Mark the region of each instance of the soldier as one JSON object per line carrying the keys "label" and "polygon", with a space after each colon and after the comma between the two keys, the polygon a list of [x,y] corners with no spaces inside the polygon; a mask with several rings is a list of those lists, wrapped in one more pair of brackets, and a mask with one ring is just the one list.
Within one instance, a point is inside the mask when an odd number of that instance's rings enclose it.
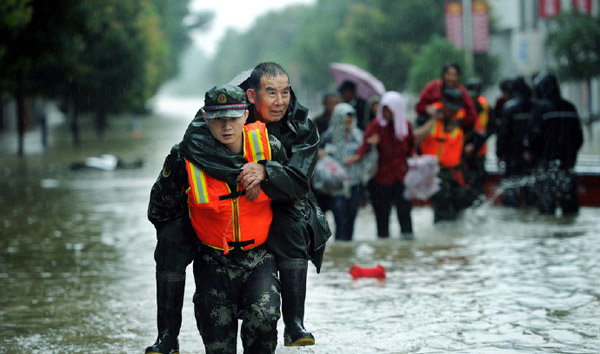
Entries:
{"label": "soldier", "polygon": [[[207,174],[206,162],[214,162],[224,156],[239,157],[250,163],[273,160],[285,161],[285,153],[278,141],[268,136],[265,124],[260,122],[244,125],[249,114],[245,92],[237,86],[220,86],[207,91],[202,112],[192,121],[181,143],[175,146],[167,157],[161,174],[152,189],[148,216],[158,229],[158,242],[155,256],[157,264],[158,340],[145,353],[178,353],[177,337],[179,332],[186,266],[195,258],[194,271],[196,282],[196,293],[194,297],[196,319],[207,353],[235,353],[238,319],[242,320],[242,340],[245,352],[258,353],[274,353],[277,343],[276,325],[280,315],[280,296],[275,257],[265,246],[273,216],[270,198],[257,186],[245,188],[239,183],[229,183]],[[220,150],[221,156],[212,153]]]}

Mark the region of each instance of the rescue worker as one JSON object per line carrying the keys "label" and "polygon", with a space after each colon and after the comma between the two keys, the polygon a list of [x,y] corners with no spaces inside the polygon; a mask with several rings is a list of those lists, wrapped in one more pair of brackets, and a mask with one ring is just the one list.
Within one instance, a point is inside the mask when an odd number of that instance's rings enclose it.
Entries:
{"label": "rescue worker", "polygon": [[421,154],[437,156],[440,166],[438,176],[440,180],[440,190],[431,197],[434,213],[434,223],[449,220],[455,220],[461,211],[469,206],[473,199],[471,191],[466,183],[461,163],[464,140],[464,134],[456,117],[457,112],[462,108],[463,95],[461,91],[455,88],[448,87],[443,90],[442,101],[434,104],[438,109],[425,124],[415,130],[415,140],[419,147]]}
{"label": "rescue worker", "polygon": [[243,73],[234,78],[235,83],[245,90],[250,104],[248,122],[260,121],[266,124],[270,134],[276,137],[282,144],[289,158],[285,164],[274,161],[263,161],[258,164],[248,164],[242,159],[217,159],[218,163],[209,163],[205,166],[208,173],[221,180],[234,182],[240,181],[245,188],[251,188],[258,184],[272,200],[273,218],[267,242],[268,249],[276,255],[281,284],[282,312],[285,326],[284,333],[284,345],[289,346],[315,345],[314,336],[304,328],[304,310],[308,261],[313,261],[319,273],[325,247],[325,243],[331,234],[326,218],[318,206],[310,187],[310,179],[313,174],[317,158],[319,145],[319,135],[314,122],[308,118],[308,110],[298,102],[290,85],[289,76],[281,66],[272,62],[265,62],[257,65],[249,75]]}
{"label": "rescue worker", "polygon": [[536,186],[537,204],[539,212],[543,214],[554,214],[557,200],[559,201],[563,215],[576,213],[579,209],[576,178],[573,170],[577,159],[577,154],[583,143],[583,135],[580,120],[576,109],[572,103],[562,98],[558,81],[555,75],[546,71],[536,76],[534,83],[534,89],[539,103],[534,113],[531,133],[533,149],[537,157],[536,180]]}
{"label": "rescue worker", "polygon": [[146,349],[146,353],[179,353],[177,339],[180,327],[186,266],[195,258],[194,268],[197,290],[194,299],[197,322],[207,353],[236,353],[237,319],[242,319],[242,339],[245,353],[274,353],[277,343],[276,323],[279,318],[280,304],[274,255],[267,250],[265,245],[272,217],[269,197],[257,187],[242,189],[241,184],[221,181],[206,173],[205,162],[216,158],[210,151],[224,151],[231,157],[238,156],[252,163],[273,158],[285,162],[285,152],[278,141],[267,133],[265,125],[259,122],[243,126],[249,114],[244,91],[236,86],[220,86],[207,91],[203,113],[192,121],[181,143],[174,146],[166,160],[161,174],[152,189],[148,216],[158,229],[158,242],[155,254],[157,269],[158,339],[154,345]]}
{"label": "rescue worker", "polygon": [[534,103],[531,90],[521,75],[512,81],[510,87],[510,99],[504,104],[502,116],[497,127],[496,155],[499,163],[505,162],[505,171],[501,184],[503,205],[517,207],[523,202],[527,206],[535,206],[535,196],[533,190],[533,168],[535,163],[532,148],[529,139],[529,129],[532,119],[532,112],[534,108]]}
{"label": "rescue worker", "polygon": [[481,93],[483,87],[481,81],[477,78],[471,78],[466,82],[466,87],[477,111],[477,117],[472,131],[465,132],[465,141],[464,145],[463,158],[468,179],[475,195],[482,195],[484,192],[486,176],[485,165],[485,157],[487,150],[486,140],[490,135],[493,130],[488,130],[490,114],[489,105],[487,100]]}

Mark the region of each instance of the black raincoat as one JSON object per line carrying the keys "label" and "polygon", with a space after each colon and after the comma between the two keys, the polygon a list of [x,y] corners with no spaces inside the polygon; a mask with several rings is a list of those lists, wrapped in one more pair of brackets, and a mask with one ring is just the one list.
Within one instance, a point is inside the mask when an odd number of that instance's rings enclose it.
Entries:
{"label": "black raincoat", "polygon": [[534,87],[539,103],[535,112],[530,134],[534,150],[541,164],[547,164],[552,161],[559,160],[561,168],[568,169],[573,168],[576,162],[577,154],[583,143],[583,135],[580,120],[576,109],[573,104],[565,100],[561,97],[559,84],[556,77],[549,73],[542,73],[537,76],[534,83]]}
{"label": "black raincoat", "polygon": [[533,167],[533,161],[525,159],[525,153],[532,153],[529,138],[529,129],[531,125],[534,105],[530,90],[522,77],[514,80],[511,86],[510,99],[505,103],[497,132],[497,141],[496,152],[498,159],[506,162],[506,176],[521,175],[527,174]]}
{"label": "black raincoat", "polygon": [[[331,234],[326,218],[318,206],[310,187],[310,179],[313,174],[318,152],[319,136],[314,122],[307,117],[308,110],[298,102],[292,90],[289,108],[281,121],[266,125],[270,135],[275,136],[281,143],[286,154],[286,161],[282,163],[274,159],[267,161],[260,161],[266,168],[266,178],[261,184],[262,190],[272,199],[273,219],[266,246],[280,258],[298,258],[311,259],[320,272],[325,244]],[[199,112],[188,128],[180,145],[182,155],[213,177],[231,184],[235,184],[242,167],[247,162],[243,156],[232,156],[226,147],[206,144],[204,130],[208,128],[203,121],[201,112]],[[251,105],[247,123],[255,122],[253,110]],[[206,149],[211,149],[208,154]]]}

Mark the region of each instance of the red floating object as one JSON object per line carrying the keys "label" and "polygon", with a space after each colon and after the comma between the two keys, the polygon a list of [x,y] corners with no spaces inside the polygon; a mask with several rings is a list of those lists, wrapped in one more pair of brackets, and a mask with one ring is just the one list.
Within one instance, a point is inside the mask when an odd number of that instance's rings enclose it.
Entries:
{"label": "red floating object", "polygon": [[384,279],[386,278],[385,269],[380,265],[374,268],[365,268],[354,265],[350,268],[349,273],[352,275],[353,279],[364,278],[371,278]]}

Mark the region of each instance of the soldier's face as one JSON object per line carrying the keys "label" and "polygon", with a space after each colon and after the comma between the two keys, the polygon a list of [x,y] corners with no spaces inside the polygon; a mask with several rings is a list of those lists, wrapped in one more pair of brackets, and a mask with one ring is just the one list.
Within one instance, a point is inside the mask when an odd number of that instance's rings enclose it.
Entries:
{"label": "soldier's face", "polygon": [[291,90],[288,77],[285,75],[278,75],[274,77],[265,75],[261,79],[261,86],[259,91],[252,89],[248,89],[247,94],[249,101],[254,105],[257,116],[257,119],[267,124],[281,120],[286,112],[289,106],[291,95]]}
{"label": "soldier's face", "polygon": [[234,153],[238,153],[242,151],[244,125],[248,116],[248,112],[247,109],[241,117],[228,117],[205,119],[211,133],[215,138],[217,140],[229,148]]}

